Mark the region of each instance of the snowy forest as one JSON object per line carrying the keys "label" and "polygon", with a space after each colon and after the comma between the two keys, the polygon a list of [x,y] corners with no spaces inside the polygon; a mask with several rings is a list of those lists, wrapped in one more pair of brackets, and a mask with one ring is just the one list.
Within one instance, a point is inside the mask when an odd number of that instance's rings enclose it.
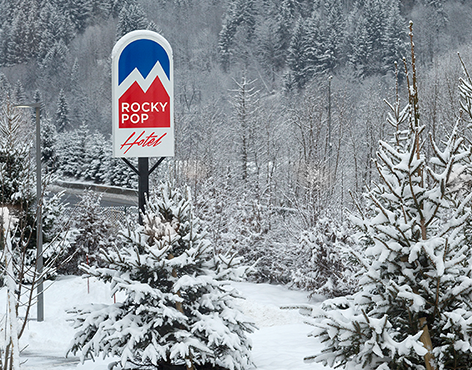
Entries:
{"label": "snowy forest", "polygon": [[323,230],[326,236],[343,234],[342,241],[349,237],[346,213],[354,208],[354,201],[378,175],[373,161],[379,140],[390,136],[393,128],[386,122],[389,109],[384,100],[393,101],[399,89],[400,99],[407,100],[403,59],[409,55],[408,22],[413,20],[422,120],[435,138],[441,140],[454,124],[460,112],[458,83],[462,70],[457,51],[466,63],[471,58],[466,35],[472,31],[471,4],[466,1],[341,1],[284,0],[260,1],[115,1],[2,0],[0,19],[0,87],[3,105],[37,101],[42,105],[42,152],[47,169],[63,177],[136,188],[136,175],[119,159],[111,159],[111,48],[121,36],[134,29],[149,29],[161,33],[173,47],[175,62],[175,97],[176,157],[165,161],[154,177],[156,183],[170,179],[191,186],[198,215],[207,222],[214,242],[224,250],[233,249],[246,256],[248,262],[259,261],[258,279],[307,286],[297,277],[307,275],[297,271],[312,243],[310,234]]}
{"label": "snowy forest", "polygon": [[[130,188],[137,188],[137,177],[120,158],[111,158],[111,48],[126,32],[146,28],[164,36],[174,49],[176,157],[166,159],[152,175],[151,188],[172,194],[162,183],[171,183],[185,194],[163,196],[154,202],[177,202],[166,207],[174,212],[189,202],[215,254],[225,261],[231,254],[251,269],[248,280],[282,284],[329,298],[321,312],[307,307],[316,328],[313,334],[327,342],[324,354],[313,357],[318,362],[355,369],[353,363],[372,369],[458,369],[472,361],[471,316],[462,312],[471,293],[471,252],[466,250],[471,239],[469,186],[471,166],[472,81],[467,71],[472,70],[472,3],[466,0],[0,0],[1,203],[28,209],[35,202],[32,170],[33,112],[19,111],[12,106],[27,102],[41,103],[41,153],[47,179],[68,179]],[[113,229],[106,220],[93,219],[100,200],[84,195],[85,213],[78,216],[74,233],[82,235],[69,236],[68,248],[99,238],[85,247],[97,261],[104,257],[108,264],[119,266],[121,258],[132,258],[131,246],[129,252],[108,252],[98,257],[98,248],[113,244]],[[61,207],[56,196],[45,206],[45,241],[52,246]],[[228,369],[251,365],[245,350],[227,363],[215,361],[203,351],[192,356]],[[434,350],[416,347],[418,322],[430,329]],[[87,346],[86,311],[77,311],[76,325],[84,330],[75,344],[74,352]],[[77,267],[85,255],[75,254],[57,269],[61,273],[81,274]],[[154,226],[160,232],[152,218],[165,220],[162,208],[151,209],[145,236]],[[119,243],[138,245],[139,233],[127,230]],[[211,283],[216,287],[224,274],[217,265],[208,268],[205,261],[197,270],[217,268]],[[106,269],[97,266],[86,269],[89,274],[110,280]],[[235,321],[243,349],[244,331],[251,331],[249,323]],[[401,297],[404,307],[392,312],[382,309]],[[356,343],[357,354],[337,350]],[[103,310],[96,320],[105,320],[113,313]],[[151,241],[145,252],[156,259]],[[453,339],[456,332],[464,333],[458,345]],[[434,287],[443,276],[446,281],[441,289]],[[388,321],[383,318],[397,315],[397,321]],[[209,253],[204,241],[200,253]],[[167,265],[173,258],[157,259]],[[182,356],[189,370],[189,355]],[[390,328],[404,328],[394,335]]]}

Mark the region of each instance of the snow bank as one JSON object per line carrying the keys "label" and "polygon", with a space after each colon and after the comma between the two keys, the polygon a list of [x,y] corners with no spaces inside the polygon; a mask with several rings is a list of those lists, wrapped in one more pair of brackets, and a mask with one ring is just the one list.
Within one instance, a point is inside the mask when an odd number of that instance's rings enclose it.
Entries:
{"label": "snow bank", "polygon": [[[259,329],[250,336],[253,343],[253,358],[258,370],[320,370],[326,368],[318,364],[304,364],[303,358],[316,352],[320,346],[314,339],[306,337],[311,328],[303,323],[303,318],[296,311],[280,310],[280,306],[303,304],[309,303],[305,292],[293,291],[281,286],[247,283],[233,283],[246,299],[239,301],[245,314],[253,318]],[[65,354],[74,332],[67,321],[68,317],[65,311],[75,305],[90,302],[111,304],[114,298],[110,296],[110,287],[93,279],[89,279],[90,294],[87,289],[87,279],[75,277],[59,277],[45,293],[45,322],[35,322],[36,306],[32,312],[32,318],[20,343],[22,348],[27,347],[22,354],[22,361],[27,360],[21,369],[36,370],[52,369],[59,370],[106,370],[110,359],[103,360],[99,359],[95,362],[88,361],[81,365],[76,357],[65,358]],[[0,292],[0,307],[6,307],[5,293],[3,288]]]}

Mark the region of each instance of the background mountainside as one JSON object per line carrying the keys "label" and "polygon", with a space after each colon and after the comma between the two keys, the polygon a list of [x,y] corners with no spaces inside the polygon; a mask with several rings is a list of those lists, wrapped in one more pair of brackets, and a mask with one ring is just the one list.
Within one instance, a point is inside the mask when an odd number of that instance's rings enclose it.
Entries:
{"label": "background mountainside", "polygon": [[250,263],[260,259],[260,280],[278,280],[309,288],[311,283],[303,279],[304,254],[321,244],[334,240],[348,243],[345,210],[353,208],[349,191],[358,194],[375,178],[373,160],[379,139],[388,138],[393,129],[386,124],[388,109],[383,100],[395,101],[397,73],[399,97],[404,97],[405,81],[403,58],[410,59],[408,24],[412,19],[419,80],[419,96],[422,122],[437,140],[443,138],[459,117],[458,80],[462,73],[457,50],[468,66],[472,64],[469,36],[472,32],[472,4],[464,0],[179,0],[0,0],[0,97],[3,102],[42,101],[44,140],[50,137],[48,166],[66,176],[132,187],[135,179],[122,162],[110,160],[111,106],[111,79],[110,54],[114,44],[123,34],[135,29],[150,29],[161,33],[172,44],[175,61],[175,99],[176,157],[161,168],[155,179],[170,178],[192,186],[198,213],[209,226],[213,240],[222,248],[233,248],[247,255]]}

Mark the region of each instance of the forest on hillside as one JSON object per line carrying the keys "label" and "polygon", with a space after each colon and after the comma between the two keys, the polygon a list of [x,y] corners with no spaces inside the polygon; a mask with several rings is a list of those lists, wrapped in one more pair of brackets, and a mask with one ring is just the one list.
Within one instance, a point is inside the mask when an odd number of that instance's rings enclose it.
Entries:
{"label": "forest on hillside", "polygon": [[[162,34],[173,47],[175,66],[175,103],[176,157],[165,161],[154,176],[155,182],[169,179],[191,187],[197,213],[206,225],[210,236],[218,248],[238,251],[251,263],[258,261],[257,279],[289,283],[308,289],[321,288],[315,284],[318,274],[306,274],[309,269],[323,264],[313,260],[306,267],[306,256],[321,245],[350,244],[353,233],[346,214],[354,209],[354,201],[362,203],[362,191],[378,177],[373,159],[381,139],[388,140],[396,128],[387,122],[392,108],[409,103],[404,59],[410,64],[411,56],[409,21],[413,21],[413,35],[418,74],[418,96],[422,122],[435,141],[444,140],[461,115],[459,80],[464,74],[457,52],[467,67],[472,68],[472,54],[469,37],[472,33],[472,4],[465,0],[96,0],[0,0],[0,101],[4,110],[15,103],[36,101],[42,103],[43,157],[48,171],[70,178],[129,187],[135,186],[136,178],[122,161],[111,158],[111,49],[120,37],[134,29],[150,29]],[[339,266],[348,272],[339,278],[339,290],[349,285],[349,268]],[[465,120],[459,129],[466,138],[472,138]],[[330,265],[345,263],[341,257]]]}

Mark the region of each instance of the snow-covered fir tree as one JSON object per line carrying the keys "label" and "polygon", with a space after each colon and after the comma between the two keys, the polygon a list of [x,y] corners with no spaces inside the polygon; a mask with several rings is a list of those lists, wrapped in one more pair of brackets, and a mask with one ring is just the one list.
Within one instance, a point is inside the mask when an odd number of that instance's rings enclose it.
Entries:
{"label": "snow-covered fir tree", "polygon": [[295,24],[292,36],[287,53],[287,66],[289,67],[289,71],[286,76],[286,88],[289,90],[296,89],[301,89],[305,86],[309,79],[308,75],[310,71],[307,67],[307,54],[312,54],[313,46],[307,46],[306,21],[300,18]]}
{"label": "snow-covered fir tree", "polygon": [[61,90],[58,97],[57,104],[57,108],[55,118],[56,129],[59,134],[71,128],[70,127],[69,108],[63,89]]}
{"label": "snow-covered fir tree", "polygon": [[120,12],[118,20],[117,28],[116,33],[116,39],[118,40],[126,34],[132,31],[137,30],[144,29],[148,26],[149,22],[146,17],[146,15],[140,4],[136,2],[126,2]]}
{"label": "snow-covered fir tree", "polygon": [[180,365],[184,369],[197,369],[203,367],[237,370],[247,368],[251,365],[250,352],[251,344],[247,336],[253,329],[253,324],[242,314],[234,299],[239,296],[226,279],[241,270],[233,269],[226,258],[217,259],[210,244],[201,232],[198,222],[194,217],[188,191],[184,193],[167,185],[162,185],[158,194],[149,197],[143,226],[138,226],[134,229],[123,230],[115,248],[104,250],[102,254],[107,268],[84,267],[87,273],[111,284],[112,293],[123,292],[126,297],[123,302],[110,305],[94,305],[74,310],[74,325],[77,331],[69,351],[73,353],[81,352],[82,359],[100,356],[119,356],[121,368],[147,368],[160,369],[165,365]]}
{"label": "snow-covered fir tree", "polygon": [[56,149],[57,141],[57,134],[56,127],[48,117],[44,117],[41,123],[41,151],[42,161],[47,172],[53,172],[57,170],[59,165],[57,153]]}
{"label": "snow-covered fir tree", "polygon": [[33,203],[35,199],[34,187],[35,179],[33,174],[34,168],[31,155],[33,144],[33,139],[27,127],[27,120],[23,112],[13,106],[11,101],[8,99],[1,105],[0,126],[0,169],[1,203],[4,204],[17,206],[23,210],[27,210]]}
{"label": "snow-covered fir tree", "polygon": [[86,145],[88,138],[89,131],[87,126],[83,124],[77,129],[71,132],[64,132],[58,135],[57,138],[58,143],[57,148],[61,170],[63,175],[67,177],[73,177],[80,179],[83,175],[84,164],[86,157]]}
{"label": "snow-covered fir tree", "polygon": [[357,286],[357,280],[354,276],[358,269],[354,260],[350,255],[354,244],[351,236],[352,232],[347,224],[340,225],[334,218],[324,217],[317,221],[316,225],[310,230],[303,231],[300,237],[300,246],[298,255],[295,261],[292,273],[292,285],[300,289],[309,291],[311,296],[319,294],[328,297],[332,297],[344,295],[355,292]]}
{"label": "snow-covered fir tree", "polygon": [[63,256],[68,258],[67,263],[60,264],[59,269],[59,273],[78,275],[82,273],[79,267],[82,264],[94,266],[100,265],[101,258],[99,253],[101,248],[107,248],[111,246],[112,242],[112,225],[100,211],[100,206],[101,196],[92,191],[88,191],[82,196],[81,200],[76,206],[74,215],[71,221],[71,230],[75,236],[73,242],[66,245],[67,249],[62,252]]}
{"label": "snow-covered fir tree", "polygon": [[92,181],[96,183],[105,183],[106,180],[109,163],[112,157],[110,140],[106,140],[104,135],[97,131],[95,131],[90,137],[88,142],[86,144],[86,148],[85,159],[83,164],[82,177],[87,181]]}
{"label": "snow-covered fir tree", "polygon": [[365,268],[360,283],[360,291],[351,296],[328,300],[318,309],[313,309],[312,322],[316,329],[311,333],[324,343],[324,350],[310,359],[332,366],[341,366],[347,369],[413,369],[420,370],[467,369],[472,362],[472,339],[470,328],[472,321],[472,253],[466,237],[471,217],[471,194],[465,187],[465,176],[469,176],[471,150],[457,132],[459,123],[442,145],[430,140],[433,157],[427,158],[423,136],[424,128],[419,119],[419,106],[414,53],[412,48],[412,76],[408,76],[409,105],[402,111],[398,103],[391,105],[392,111],[388,121],[397,129],[391,142],[380,141],[376,162],[380,182],[372,186],[365,194],[368,206],[365,212],[359,207],[360,217],[353,218],[361,230],[360,240],[366,246],[365,254],[357,256]]}
{"label": "snow-covered fir tree", "polygon": [[[120,158],[110,158],[108,164],[106,171],[106,182],[113,186],[118,186],[130,188],[137,188],[138,175]],[[137,165],[136,161],[132,159],[130,162],[136,167]]]}

